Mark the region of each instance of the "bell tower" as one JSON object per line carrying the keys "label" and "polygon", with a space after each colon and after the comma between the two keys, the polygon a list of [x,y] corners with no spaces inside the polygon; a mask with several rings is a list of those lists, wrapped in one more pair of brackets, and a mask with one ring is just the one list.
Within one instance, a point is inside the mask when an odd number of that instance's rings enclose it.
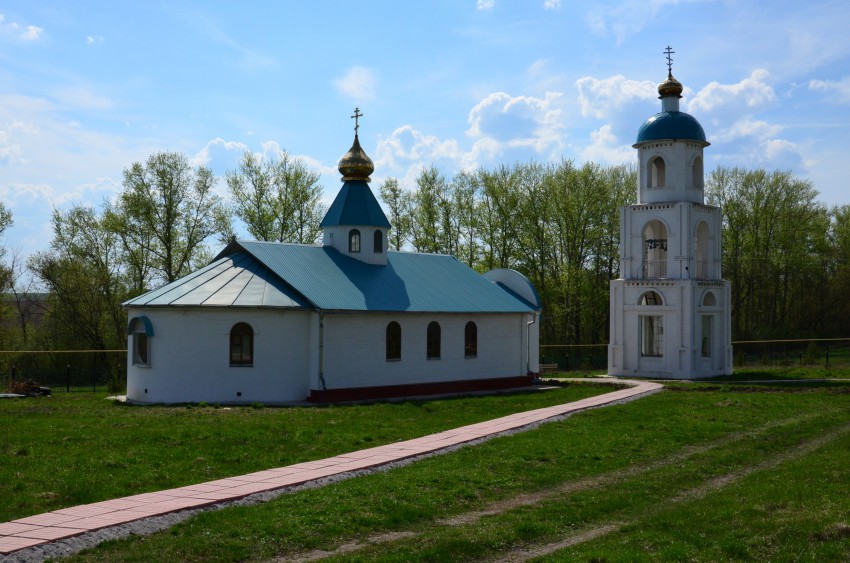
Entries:
{"label": "bell tower", "polygon": [[678,108],[684,86],[672,75],[672,48],[666,47],[668,78],[658,86],[661,111],[650,117],[639,129],[634,147],[639,152],[638,204],[621,208],[620,227],[620,279],[610,281],[610,337],[608,375],[680,379],[694,379],[732,373],[730,283],[721,278],[721,209],[704,203],[703,150],[709,145],[699,121]]}

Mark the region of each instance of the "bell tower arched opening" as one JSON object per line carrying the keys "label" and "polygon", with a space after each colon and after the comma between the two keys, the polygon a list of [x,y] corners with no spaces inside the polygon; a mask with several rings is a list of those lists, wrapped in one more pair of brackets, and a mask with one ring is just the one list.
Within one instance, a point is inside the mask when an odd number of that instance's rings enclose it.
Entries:
{"label": "bell tower arched opening", "polygon": [[652,220],[644,227],[643,234],[643,278],[663,278],[667,277],[667,254],[668,250],[667,229],[665,224],[658,220]]}
{"label": "bell tower arched opening", "polygon": [[712,278],[712,273],[710,270],[711,261],[710,250],[710,231],[708,225],[705,221],[701,221],[697,226],[695,239],[696,245],[695,259],[696,263],[696,278],[704,280]]}
{"label": "bell tower arched opening", "polygon": [[698,155],[693,158],[691,169],[692,171],[692,175],[691,184],[694,189],[704,190],[704,174],[703,159]]}
{"label": "bell tower arched opening", "polygon": [[666,165],[664,159],[660,156],[656,156],[649,160],[648,173],[648,179],[647,186],[651,188],[656,187],[664,187],[666,184]]}

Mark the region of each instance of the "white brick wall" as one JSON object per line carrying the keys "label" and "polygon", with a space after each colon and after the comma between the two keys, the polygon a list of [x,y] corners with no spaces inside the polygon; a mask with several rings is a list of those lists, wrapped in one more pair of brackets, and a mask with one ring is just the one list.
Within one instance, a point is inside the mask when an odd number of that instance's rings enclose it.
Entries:
{"label": "white brick wall", "polygon": [[[456,314],[374,314],[370,315],[326,314],[324,320],[324,341],[325,345],[324,374],[327,389],[410,384],[458,380],[520,376],[526,374],[526,322],[531,319],[531,315],[511,314],[472,315]],[[392,320],[400,323],[402,330],[402,360],[386,360],[386,326]],[[441,327],[441,357],[437,359],[426,359],[426,330],[430,321],[437,321]],[[478,332],[478,353],[476,358],[464,358],[464,329],[468,321],[476,322]]]}
{"label": "white brick wall", "polygon": [[[145,315],[152,321],[154,335],[150,340],[150,367],[132,366],[132,336],[128,348],[128,399],[143,402],[190,402],[227,403],[280,402],[304,399],[308,393],[308,374],[311,366],[310,351],[318,345],[311,343],[310,317],[315,316],[314,312],[231,308],[218,310],[165,308],[161,309],[128,309],[128,318]],[[254,367],[231,367],[229,363],[229,331],[236,322],[247,322],[254,330]]]}

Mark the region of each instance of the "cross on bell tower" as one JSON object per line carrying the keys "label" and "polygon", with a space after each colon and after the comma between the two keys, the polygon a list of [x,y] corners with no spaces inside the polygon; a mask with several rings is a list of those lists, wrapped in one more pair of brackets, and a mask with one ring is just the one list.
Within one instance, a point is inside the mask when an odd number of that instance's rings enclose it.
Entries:
{"label": "cross on bell tower", "polygon": [[669,45],[665,48],[664,54],[666,55],[668,68],[668,76],[672,76],[672,64],[673,60],[671,55],[675,53]]}
{"label": "cross on bell tower", "polygon": [[355,119],[355,134],[357,135],[359,127],[359,117],[361,117],[364,115],[360,112],[359,107],[356,107],[355,110],[354,115],[350,116],[350,117]]}

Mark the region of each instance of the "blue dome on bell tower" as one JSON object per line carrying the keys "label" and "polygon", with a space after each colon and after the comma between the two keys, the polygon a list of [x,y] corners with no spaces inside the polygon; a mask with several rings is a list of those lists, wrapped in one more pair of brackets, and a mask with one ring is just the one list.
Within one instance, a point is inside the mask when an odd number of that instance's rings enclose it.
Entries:
{"label": "blue dome on bell tower", "polygon": [[699,122],[692,116],[679,110],[679,102],[683,89],[682,84],[673,77],[671,68],[668,63],[668,78],[658,86],[659,98],[662,102],[662,111],[650,117],[643,123],[638,132],[634,147],[649,141],[670,140],[694,141],[707,146],[711,144],[706,141],[705,133]]}

